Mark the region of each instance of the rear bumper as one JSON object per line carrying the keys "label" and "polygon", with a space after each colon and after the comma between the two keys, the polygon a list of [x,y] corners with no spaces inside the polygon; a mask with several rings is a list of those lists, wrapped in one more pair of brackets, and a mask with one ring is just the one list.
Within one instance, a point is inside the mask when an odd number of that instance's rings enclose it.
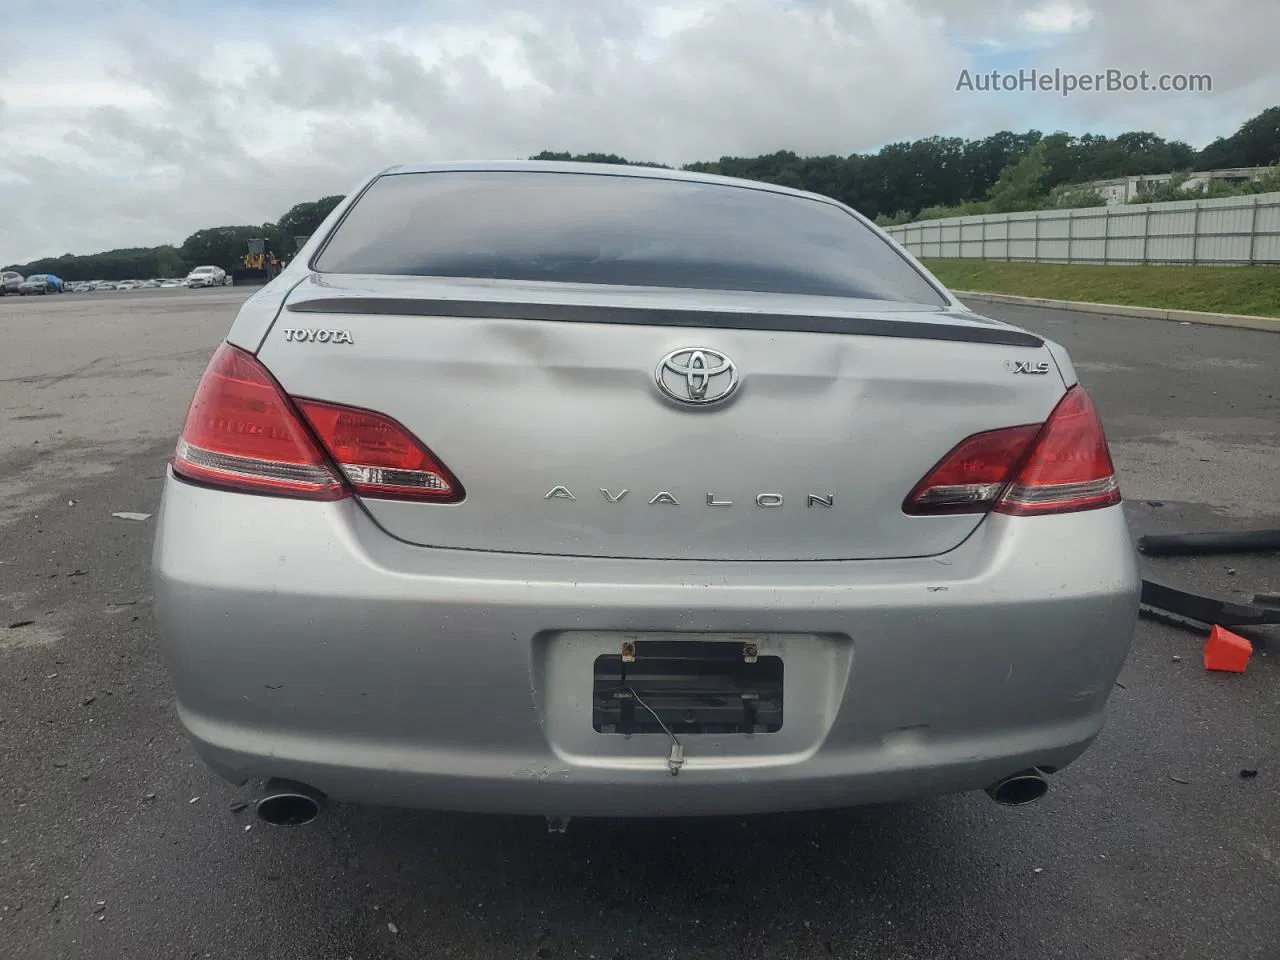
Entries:
{"label": "rear bumper", "polygon": [[[277,775],[309,783],[338,800],[473,811],[587,816],[697,815],[843,806],[979,788],[1027,766],[1062,768],[1084,752],[1101,727],[1106,702],[1133,637],[1140,584],[1131,542],[1120,508],[1047,518],[990,517],[969,540],[945,556],[912,560],[808,563],[717,563],[581,559],[425,549],[389,539],[354,502],[319,504],[215,492],[168,479],[152,563],[159,630],[183,722],[204,761],[232,782]],[[685,764],[678,778],[668,774],[665,737],[598,734],[591,725],[591,668],[596,655],[615,652],[624,632],[763,634],[760,652],[784,659],[786,720],[773,735],[685,736]]]}

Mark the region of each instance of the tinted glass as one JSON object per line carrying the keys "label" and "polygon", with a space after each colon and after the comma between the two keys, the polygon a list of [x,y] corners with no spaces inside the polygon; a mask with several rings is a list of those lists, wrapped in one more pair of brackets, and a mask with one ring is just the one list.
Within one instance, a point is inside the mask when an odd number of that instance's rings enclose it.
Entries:
{"label": "tinted glass", "polygon": [[620,176],[542,172],[441,172],[388,175],[378,179],[358,200],[314,263],[321,272],[484,278],[776,292],[942,304],[944,299],[901,255],[859,221],[833,204],[770,192],[722,185]]}

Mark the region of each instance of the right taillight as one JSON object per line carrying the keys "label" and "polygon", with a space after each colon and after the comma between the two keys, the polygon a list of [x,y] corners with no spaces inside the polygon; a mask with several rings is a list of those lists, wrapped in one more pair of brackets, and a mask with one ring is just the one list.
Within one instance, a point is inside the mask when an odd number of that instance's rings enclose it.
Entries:
{"label": "right taillight", "polygon": [[1078,385],[1071,388],[1052,413],[1013,480],[996,505],[996,512],[1019,516],[1072,512],[1111,506],[1121,502],[1121,493],[1101,421],[1087,393]]}
{"label": "right taillight", "polygon": [[1066,394],[1043,425],[1024,425],[985,432],[963,440],[920,482],[903,503],[904,512],[914,515],[995,512],[1020,516],[1051,514],[1100,508],[1121,502],[1120,492],[1102,425],[1084,388],[1075,385]]}

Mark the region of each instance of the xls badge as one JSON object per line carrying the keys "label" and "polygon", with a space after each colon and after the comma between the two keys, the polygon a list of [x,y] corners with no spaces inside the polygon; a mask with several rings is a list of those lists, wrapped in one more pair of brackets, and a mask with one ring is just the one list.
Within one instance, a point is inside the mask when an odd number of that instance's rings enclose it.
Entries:
{"label": "xls badge", "polygon": [[1009,372],[1015,374],[1038,375],[1047,375],[1052,367],[1048,361],[1013,360],[1006,360],[1003,367]]}

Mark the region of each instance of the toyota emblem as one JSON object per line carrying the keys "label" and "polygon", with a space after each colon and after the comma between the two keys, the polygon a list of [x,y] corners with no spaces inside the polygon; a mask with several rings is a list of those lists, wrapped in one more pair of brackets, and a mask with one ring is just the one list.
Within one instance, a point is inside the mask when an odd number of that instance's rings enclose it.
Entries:
{"label": "toyota emblem", "polygon": [[708,348],[699,347],[679,349],[668,354],[659,363],[655,372],[656,385],[668,397],[683,404],[706,405],[724,401],[733,394],[739,383],[738,371],[734,363],[722,353]]}

